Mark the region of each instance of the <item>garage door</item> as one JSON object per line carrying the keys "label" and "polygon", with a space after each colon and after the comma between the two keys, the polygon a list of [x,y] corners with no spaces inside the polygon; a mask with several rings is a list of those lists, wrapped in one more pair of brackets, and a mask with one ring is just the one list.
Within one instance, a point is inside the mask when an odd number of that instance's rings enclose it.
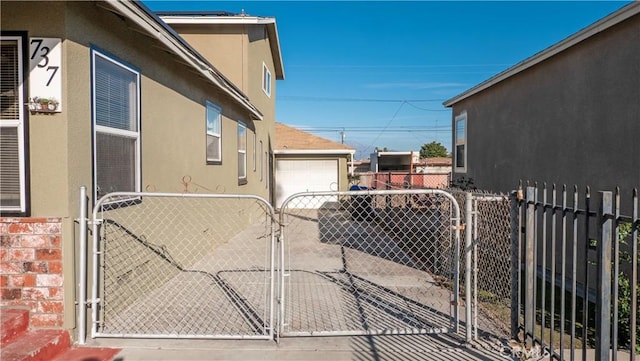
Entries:
{"label": "garage door", "polygon": [[[338,191],[338,160],[276,160],[276,204],[278,209],[286,199],[291,195],[301,192],[328,191]],[[317,203],[309,204],[304,205],[305,208],[318,208],[322,205]]]}

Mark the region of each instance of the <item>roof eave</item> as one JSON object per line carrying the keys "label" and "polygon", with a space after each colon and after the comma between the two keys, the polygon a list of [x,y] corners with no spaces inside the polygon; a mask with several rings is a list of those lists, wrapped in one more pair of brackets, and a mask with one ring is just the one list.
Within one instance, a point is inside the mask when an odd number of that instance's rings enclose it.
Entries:
{"label": "roof eave", "polygon": [[525,70],[563,51],[631,17],[640,13],[640,2],[634,1],[613,13],[559,42],[541,51],[483,82],[452,98],[442,103],[446,107],[450,107],[459,102]]}
{"label": "roof eave", "polygon": [[228,95],[247,110],[255,120],[261,120],[264,118],[263,114],[252,104],[244,94],[226,80],[226,78],[201,55],[191,47],[165,23],[148,9],[145,5],[137,1],[111,0],[105,1],[116,11],[120,14],[133,22],[150,35],[149,36],[156,39],[190,66],[211,83]]}
{"label": "roof eave", "polygon": [[291,155],[295,154],[312,155],[312,154],[319,155],[333,155],[354,154],[356,149],[317,149],[313,150],[305,149],[285,149],[283,150],[274,150],[274,154],[279,155]]}

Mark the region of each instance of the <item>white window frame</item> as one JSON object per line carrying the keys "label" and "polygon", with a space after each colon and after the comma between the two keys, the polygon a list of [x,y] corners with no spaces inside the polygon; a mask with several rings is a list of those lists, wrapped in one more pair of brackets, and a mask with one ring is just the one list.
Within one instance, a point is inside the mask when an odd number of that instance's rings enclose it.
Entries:
{"label": "white window frame", "polygon": [[[454,159],[453,159],[455,171],[459,173],[466,173],[467,169],[468,159],[467,155],[468,151],[467,140],[468,127],[467,116],[466,110],[454,118],[454,147],[453,151]],[[458,146],[463,146],[462,158],[463,164],[462,166],[458,166]],[[463,134],[459,134],[459,132],[463,132]],[[459,127],[461,123],[463,126]]]}
{"label": "white window frame", "polygon": [[[221,164],[222,160],[222,108],[212,102],[207,100],[206,103],[206,120],[205,118],[206,136],[208,137],[210,136],[218,138],[218,158],[214,158],[209,156],[208,151],[208,146],[205,146],[205,151],[206,161],[209,163]],[[211,110],[217,112],[217,121],[218,129],[210,130],[208,121]],[[205,139],[205,145],[207,144]]]}
{"label": "white window frame", "polygon": [[270,98],[271,96],[271,84],[272,80],[271,73],[269,69],[266,64],[263,61],[262,87],[262,88],[265,94]]}
{"label": "white window frame", "polygon": [[[247,128],[245,124],[241,122],[238,122],[237,132],[238,138],[237,148],[238,154],[238,178],[240,182],[246,182],[247,178]],[[243,157],[243,165],[240,164],[240,157]],[[241,141],[241,135],[244,137],[244,141]],[[244,148],[241,147],[244,143]]]}
{"label": "white window frame", "polygon": [[23,71],[24,67],[24,54],[23,50],[24,45],[23,41],[26,40],[21,36],[8,35],[0,37],[0,41],[15,41],[17,48],[17,58],[18,102],[18,119],[0,119],[0,127],[7,128],[16,128],[17,132],[19,172],[19,205],[10,207],[0,207],[0,212],[9,214],[14,213],[26,214],[27,210],[26,172],[25,125],[25,112],[23,104],[25,103],[24,94],[24,75]]}
{"label": "white window frame", "polygon": [[253,163],[253,172],[255,173],[257,169],[257,136],[255,132],[255,131],[251,134],[253,134],[253,147],[252,151]]}
{"label": "white window frame", "polygon": [[[93,166],[93,188],[94,202],[98,201],[98,177],[97,154],[97,134],[101,133],[120,136],[135,140],[135,155],[134,160],[135,164],[134,171],[134,192],[141,192],[141,142],[140,138],[141,120],[141,77],[139,71],[108,55],[96,49],[91,49],[91,79],[92,101],[93,150],[92,148]],[[136,79],[135,100],[135,111],[134,115],[136,124],[136,130],[134,131],[115,128],[97,124],[96,101],[96,57],[99,57],[120,67],[134,74]]]}

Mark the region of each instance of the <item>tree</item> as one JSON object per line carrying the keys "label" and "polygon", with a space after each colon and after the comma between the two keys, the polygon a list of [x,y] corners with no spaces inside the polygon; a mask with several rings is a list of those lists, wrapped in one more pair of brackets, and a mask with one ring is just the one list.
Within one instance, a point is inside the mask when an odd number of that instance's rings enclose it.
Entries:
{"label": "tree", "polygon": [[423,144],[420,150],[420,157],[422,158],[445,157],[449,156],[446,147],[438,142],[434,141],[430,143]]}

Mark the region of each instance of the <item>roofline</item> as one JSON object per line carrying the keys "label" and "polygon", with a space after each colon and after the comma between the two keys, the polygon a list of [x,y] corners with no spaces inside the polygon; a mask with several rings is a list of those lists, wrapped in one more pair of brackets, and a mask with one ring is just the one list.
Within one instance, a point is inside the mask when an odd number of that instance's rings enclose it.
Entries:
{"label": "roofline", "polygon": [[258,120],[263,120],[264,116],[248,99],[245,95],[200,54],[143,4],[139,1],[113,0],[107,0],[106,3],[110,5],[114,10],[132,21],[148,33],[149,36],[156,39],[163,44],[206,79],[234,99],[248,111]]}
{"label": "roofline", "polygon": [[211,13],[203,12],[159,12],[158,14],[162,20],[168,24],[182,24],[239,25],[265,25],[270,37],[274,41],[270,41],[271,52],[274,59],[276,79],[281,80],[285,78],[284,68],[277,28],[276,19],[272,17],[265,17],[241,15],[231,16],[222,16]]}
{"label": "roofline", "polygon": [[541,51],[492,77],[485,81],[450,99],[443,103],[444,107],[449,107],[498,83],[540,63],[553,56],[564,51],[573,46],[615,25],[627,19],[640,13],[640,2],[634,1],[616,11],[561,41]]}
{"label": "roofline", "polygon": [[302,154],[306,155],[315,154],[355,154],[355,149],[327,149],[309,150],[305,150],[287,149],[285,150],[274,150],[274,154],[279,155],[285,155]]}

